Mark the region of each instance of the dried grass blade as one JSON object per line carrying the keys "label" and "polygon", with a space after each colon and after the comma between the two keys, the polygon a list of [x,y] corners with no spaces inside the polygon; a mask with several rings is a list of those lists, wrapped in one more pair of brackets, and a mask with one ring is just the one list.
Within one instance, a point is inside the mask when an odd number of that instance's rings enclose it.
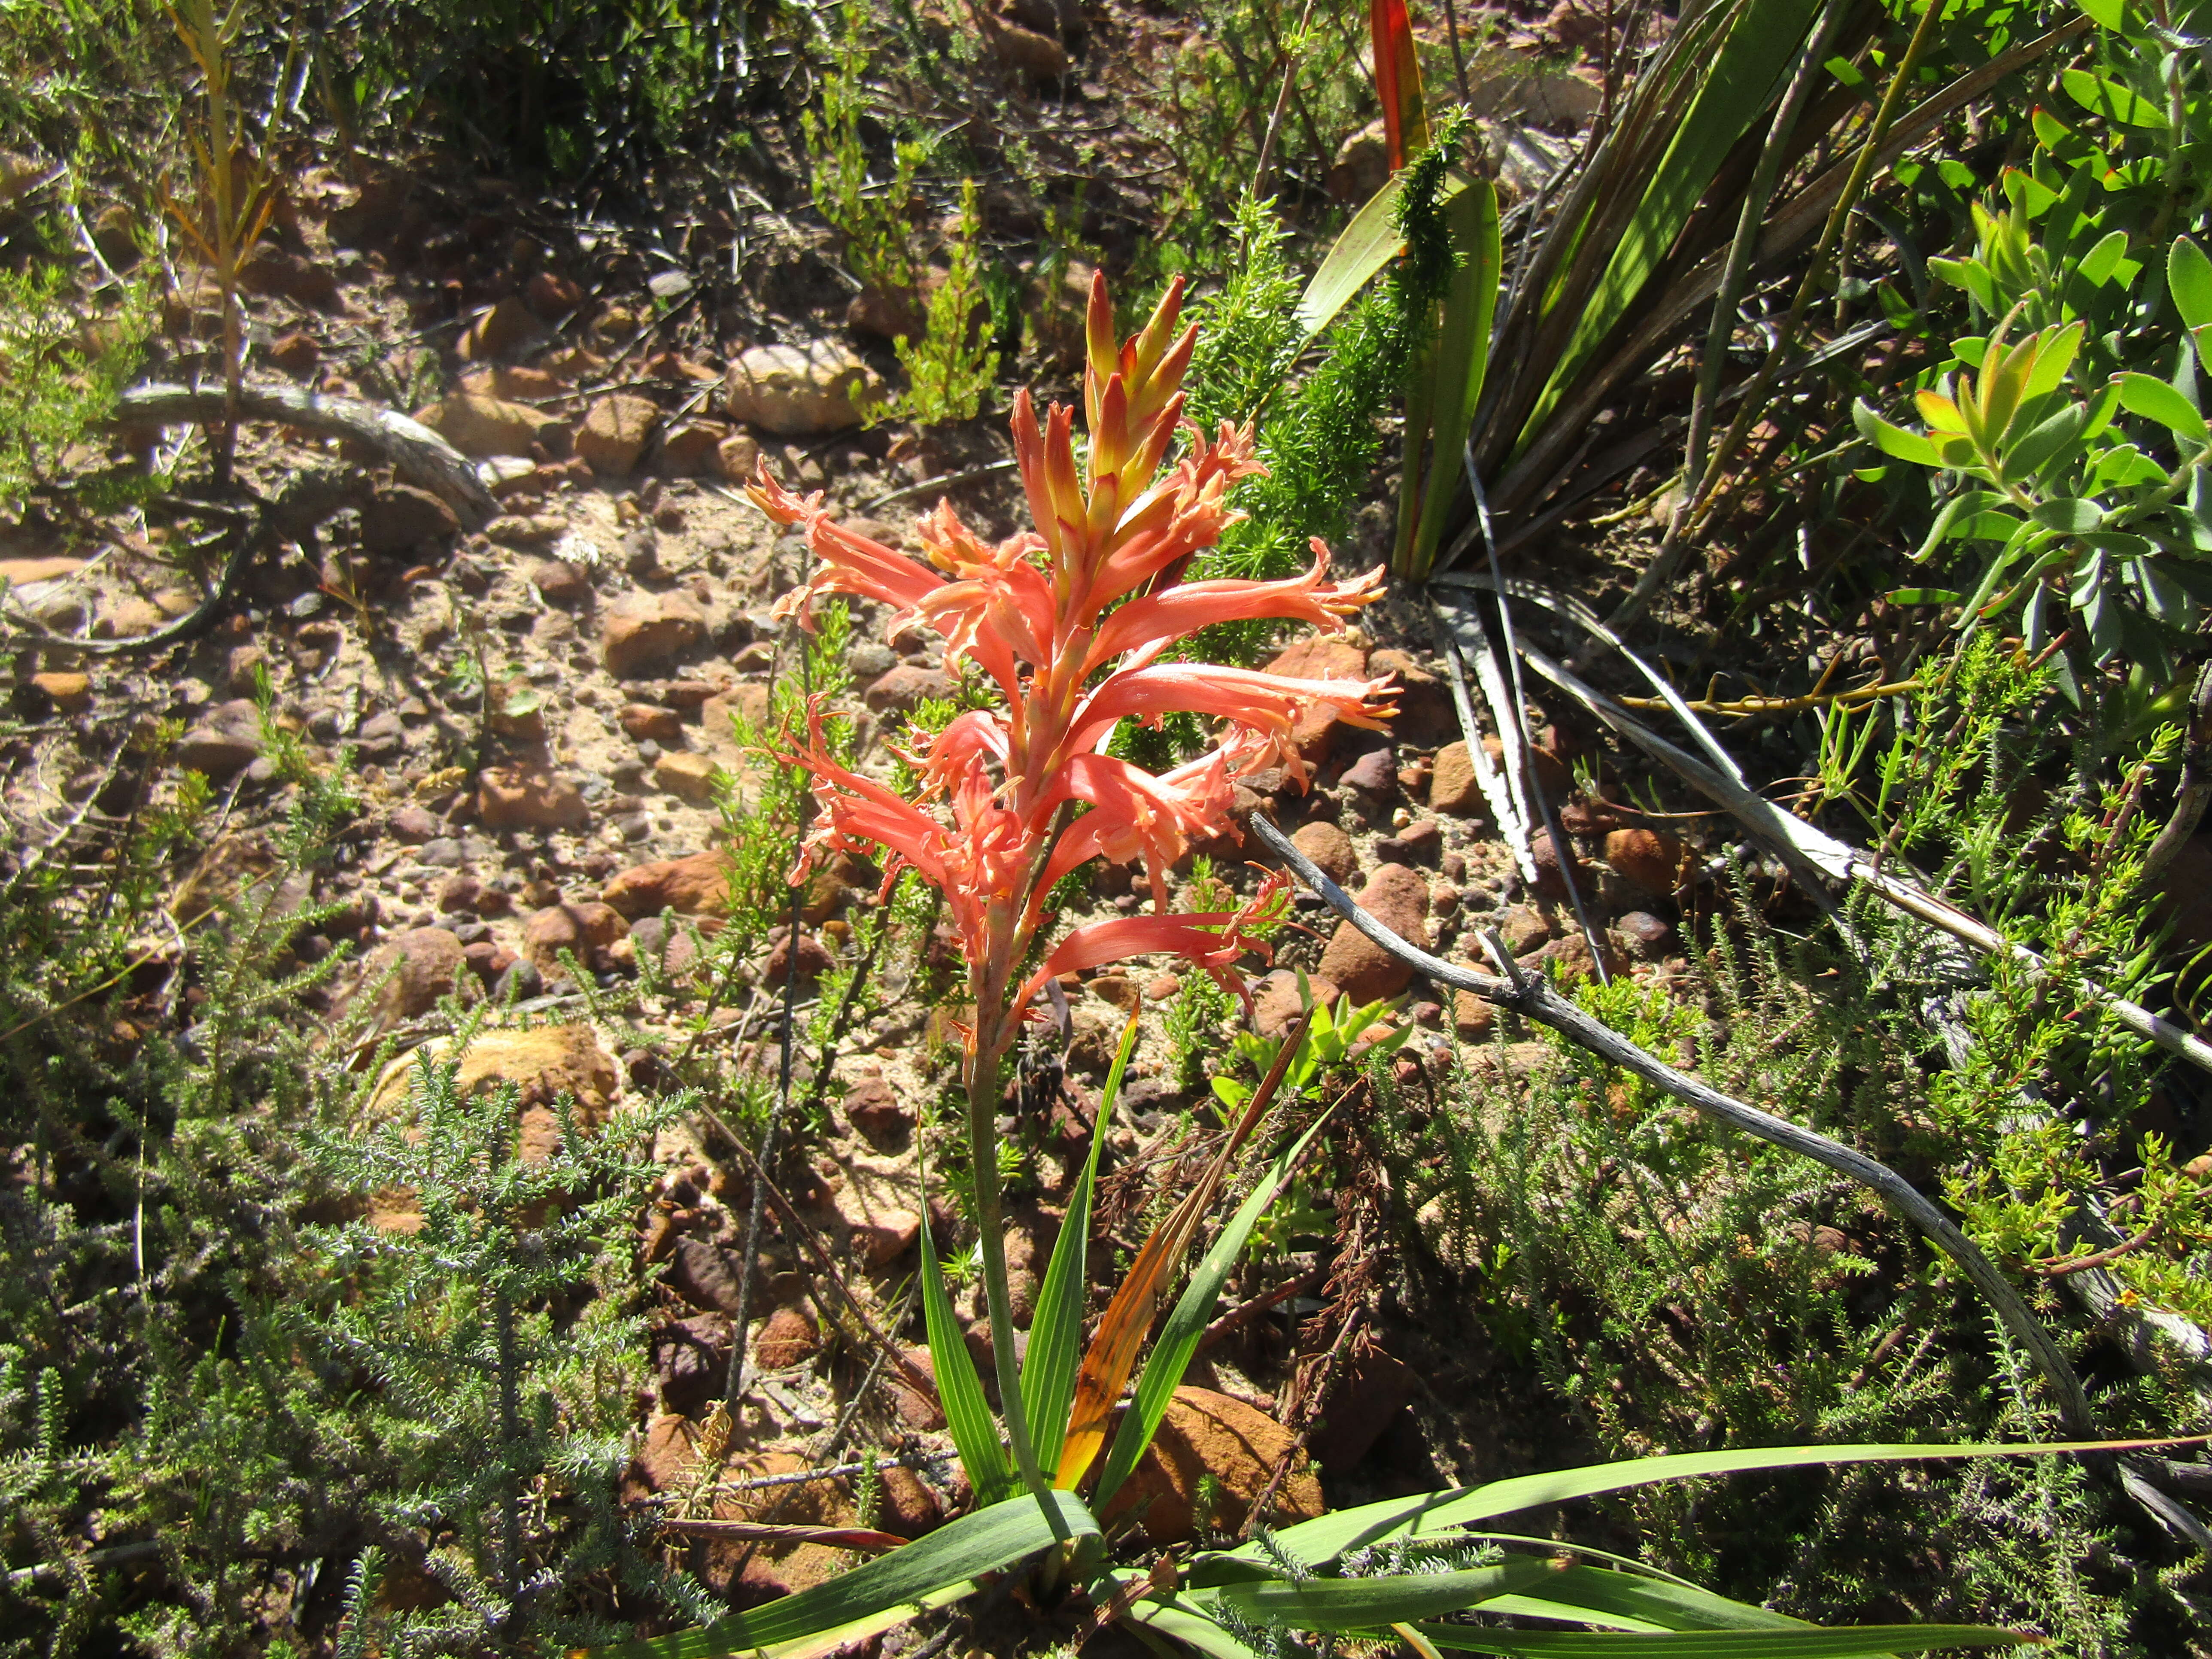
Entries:
{"label": "dried grass blade", "polygon": [[1074,1398],[1054,1486],[1070,1491],[1083,1479],[1104,1442],[1107,1425],[1129,1377],[1164,1292],[1233,1162],[1271,1103],[1305,1036],[1310,1011],[1285,1038],[1273,1064],[1216,1157],[1184,1200],[1148,1238],[1103,1316],[1078,1375]]}
{"label": "dried grass blade", "polygon": [[1139,1030],[1139,1018],[1132,1013],[1099,1103],[1089,1152],[1066,1209],[1040,1292],[1023,1369],[1023,1391],[1034,1451],[1041,1469],[1057,1466],[1077,1376],[1088,1277],[1086,1272],[1088,1239],[1096,1171],[1106,1128]]}

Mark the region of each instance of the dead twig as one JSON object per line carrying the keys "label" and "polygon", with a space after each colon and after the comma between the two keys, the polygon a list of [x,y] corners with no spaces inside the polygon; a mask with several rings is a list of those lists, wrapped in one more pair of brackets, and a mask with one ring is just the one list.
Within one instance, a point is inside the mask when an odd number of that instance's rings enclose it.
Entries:
{"label": "dead twig", "polygon": [[1301,1400],[1295,1413],[1299,1421],[1291,1443],[1277,1459],[1268,1480],[1253,1503],[1239,1531],[1239,1542],[1249,1540],[1257,1528],[1264,1525],[1281,1485],[1296,1460],[1303,1455],[1327,1400],[1340,1359],[1368,1315],[1364,1304],[1352,1310],[1322,1360],[1313,1384]]}
{"label": "dead twig", "polygon": [[1326,1269],[1316,1268],[1251,1299],[1212,1322],[1201,1335],[1197,1350],[1201,1352],[1262,1314],[1321,1285],[1327,1275]]}
{"label": "dead twig", "polygon": [[[1709,765],[1635,720],[1619,702],[1594,690],[1541,652],[1524,643],[1521,650],[1533,668],[1637,747],[1729,811],[1782,860],[1804,890],[1833,910],[1824,885],[1827,879],[1863,884],[1883,901],[1987,955],[2006,955],[2039,972],[2047,967],[2040,957],[1918,884],[1888,874],[1881,859],[1831,836],[1751,791],[1731,759],[1663,678],[1572,599],[1516,581],[1516,592],[1592,630],[1596,631],[1648,679],[1716,763]],[[2125,1028],[2208,1072],[2212,1072],[2212,1043],[2085,978],[2079,985]],[[1441,577],[1464,586],[1484,586],[1485,578]]]}
{"label": "dead twig", "polygon": [[2153,1224],[2120,1243],[2087,1255],[2056,1263],[2031,1261],[2026,1264],[2028,1270],[2048,1279],[2059,1279],[2103,1267],[2148,1243],[2158,1231],[2158,1224]]}
{"label": "dead twig", "polygon": [[[390,464],[403,480],[440,496],[459,514],[465,528],[477,529],[502,511],[467,459],[439,434],[402,414],[353,399],[335,398],[287,386],[248,385],[240,387],[234,405],[236,416],[355,440]],[[128,390],[118,399],[110,422],[118,425],[164,425],[224,419],[230,406],[222,388],[155,383]]]}
{"label": "dead twig", "polygon": [[1335,911],[1377,945],[1441,985],[1467,991],[1547,1027],[1709,1116],[1821,1164],[1876,1194],[1957,1266],[2029,1353],[2050,1385],[2069,1431],[2095,1438],[2096,1418],[2078,1376],[2040,1322],[1993,1261],[1926,1197],[1893,1170],[1850,1146],[1741,1102],[1666,1064],[1559,995],[1547,981],[1529,975],[1516,984],[1432,956],[1401,938],[1358,906],[1260,813],[1248,820],[1254,833]]}
{"label": "dead twig", "polygon": [[[1838,692],[1815,692],[1796,697],[1754,696],[1729,700],[1715,700],[1710,689],[1705,698],[1686,701],[1683,705],[1697,714],[1721,715],[1738,720],[1780,715],[1784,716],[1834,708],[1855,708],[1884,698],[1906,695],[1923,689],[1923,682],[1914,678],[1905,681],[1872,684]],[[1639,710],[1655,710],[1670,706],[1664,700],[1654,697],[1622,696],[1617,700],[1625,708]]]}
{"label": "dead twig", "polygon": [[252,556],[265,542],[270,520],[265,507],[252,514],[219,504],[191,502],[192,511],[232,520],[230,526],[199,546],[214,546],[228,539],[232,544],[216,580],[196,606],[183,616],[148,634],[115,640],[83,639],[55,633],[22,613],[10,625],[34,640],[91,655],[113,655],[163,647],[198,635],[221,616]]}

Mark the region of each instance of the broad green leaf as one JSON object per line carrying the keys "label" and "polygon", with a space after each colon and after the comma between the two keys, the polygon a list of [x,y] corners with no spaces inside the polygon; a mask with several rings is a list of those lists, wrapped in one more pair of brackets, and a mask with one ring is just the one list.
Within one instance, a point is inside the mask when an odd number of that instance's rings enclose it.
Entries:
{"label": "broad green leaf", "polygon": [[1954,528],[1954,539],[2007,541],[2015,534],[2025,521],[2008,508],[2002,510],[1985,511],[1961,522]]}
{"label": "broad green leaf", "polygon": [[2130,372],[2117,376],[2119,400],[2130,412],[2157,422],[2182,439],[2202,447],[2212,438],[2203,416],[2179,392],[2164,381],[2142,373]]}
{"label": "broad green leaf", "polygon": [[1904,587],[1890,591],[1885,597],[1891,603],[1902,605],[1936,605],[1958,603],[1962,596],[1954,590],[1928,587]]}
{"label": "broad green leaf", "polygon": [[2042,217],[2057,200],[2057,192],[2028,171],[2019,167],[2008,167],[2002,172],[2000,184],[2015,209],[2031,220]]}
{"label": "broad green leaf", "polygon": [[1994,282],[1987,267],[1978,260],[1937,257],[1928,258],[1927,266],[1931,274],[1967,291],[1979,302],[1984,311],[1993,316],[2000,313]]}
{"label": "broad green leaf", "polygon": [[2077,0],[2081,11],[2101,27],[2110,32],[2118,33],[2121,31],[2124,16],[2124,0]]}
{"label": "broad green leaf", "polygon": [[2090,397],[2087,419],[2079,439],[2086,443],[2100,436],[2111,423],[2119,410],[2119,388],[2110,382]]}
{"label": "broad green leaf", "polygon": [[2133,561],[2150,558],[2159,550],[2153,542],[2142,536],[2124,532],[2100,532],[2082,536],[2080,539],[2084,548],[2104,553],[2121,561]]}
{"label": "broad green leaf", "polygon": [[2178,236],[2169,249],[2167,264],[2169,290],[2185,326],[2193,331],[2212,324],[2212,262],[2189,236]]}
{"label": "broad green leaf", "polygon": [[[1504,1480],[1476,1487],[1446,1490],[1358,1506],[1283,1529],[1274,1535],[1279,1545],[1298,1559],[1322,1566],[1346,1552],[1389,1540],[1425,1536],[1464,1528],[1508,1513],[1673,1480],[1781,1468],[2134,1449],[2148,1442],[2097,1443],[2028,1443],[1960,1445],[1860,1444],[1742,1449],[1630,1460]],[[1223,1553],[1231,1561],[1264,1562],[1267,1559],[1255,1543]]]}
{"label": "broad green leaf", "polygon": [[2123,444],[2104,453],[2092,473],[2092,483],[2097,489],[2161,488],[2172,480],[2166,469],[2133,444]]}
{"label": "broad green leaf", "polygon": [[2035,520],[2047,528],[2063,534],[2084,535],[2094,531],[2104,522],[2104,509],[2095,501],[2075,498],[2057,498],[2039,504],[2033,512]]}
{"label": "broad green leaf", "polygon": [[2002,352],[1993,342],[1990,355],[1978,377],[1977,398],[1960,397],[1958,403],[1961,414],[1968,417],[1968,431],[1984,447],[1993,451],[2009,428],[2013,416],[2025,398],[2029,376],[2036,366],[2040,342],[2033,339]]}
{"label": "broad green leaf", "polygon": [[2185,626],[2193,620],[2196,607],[2185,590],[2154,561],[2147,558],[2132,562],[2128,568],[2128,579],[2142,592],[2148,610],[2157,618],[2177,627]]}
{"label": "broad green leaf", "polygon": [[960,1460],[977,1495],[988,1503],[1003,1494],[1012,1485],[1014,1473],[987,1402],[976,1368],[951,1304],[925,1207],[920,1232],[921,1291],[927,1343],[939,1394]]}
{"label": "broad green leaf", "polygon": [[2031,372],[2027,375],[2022,396],[2023,405],[2057,389],[2076,357],[2085,325],[2077,320],[2045,336],[2039,341]]}
{"label": "broad green leaf", "polygon": [[2061,78],[2065,91],[2084,107],[2122,125],[2163,131],[2168,125],[2164,110],[2120,83],[2080,68],[2065,70]]}
{"label": "broad green leaf", "polygon": [[1608,258],[1601,248],[1591,252],[1608,261],[1544,388],[1515,441],[1516,453],[1531,441],[1606,339],[1630,311],[1674,246],[1738,141],[1765,116],[1803,51],[1819,9],[1817,0],[1745,0],[1713,53],[1696,96],[1680,117],[1633,214]]}
{"label": "broad green leaf", "polygon": [[1255,1622],[1303,1631],[1358,1631],[1435,1617],[1528,1588],[1559,1571],[1549,1559],[1520,1555],[1491,1566],[1440,1573],[1233,1583],[1194,1595],[1198,1602],[1216,1601]]}
{"label": "broad green leaf", "polygon": [[1444,301],[1428,425],[1432,434],[1409,568],[1418,577],[1430,569],[1452,503],[1462,492],[1462,451],[1485,384],[1493,318],[1503,272],[1499,221],[1495,188],[1487,179],[1479,179],[1447,208],[1447,227],[1460,262]]}
{"label": "broad green leaf", "polygon": [[[1310,339],[1324,330],[1361,288],[1403,250],[1403,241],[1396,228],[1396,213],[1402,186],[1402,178],[1395,174],[1358,210],[1316,270],[1301,298],[1296,313],[1297,323]],[[1449,200],[1468,186],[1468,179],[1455,171],[1447,174],[1439,190],[1439,202]]]}
{"label": "broad green leaf", "polygon": [[1563,1632],[1483,1629],[1461,1626],[1424,1624],[1419,1632],[1438,1648],[1530,1659],[1874,1659],[1877,1656],[1940,1648],[2013,1645],[2034,1638],[2027,1632],[1974,1626],[1904,1625],[1836,1629],[1666,1632]]}
{"label": "broad green leaf", "polygon": [[2115,230],[2102,238],[2079,263],[2076,273],[2092,285],[2100,287],[2110,280],[2117,270],[2127,249],[2129,239],[2125,230]]}
{"label": "broad green leaf", "polygon": [[1860,435],[1892,457],[1933,468],[1943,465],[1934,444],[1926,437],[1911,432],[1884,419],[1861,399],[1853,401],[1852,417]]}
{"label": "broad green leaf", "polygon": [[2023,434],[2006,449],[2002,459],[2006,477],[2017,479],[2033,477],[2076,440],[2087,417],[2087,405],[2069,404]]}
{"label": "broad green leaf", "polygon": [[1304,1152],[1327,1119],[1326,1113],[1275,1160],[1207,1251],[1166,1321],[1139,1376],[1133,1402],[1122,1418],[1096,1489],[1094,1500],[1102,1511],[1148,1447],[1213,1313],[1222,1287],[1243,1252],[1254,1228],[1278,1195]]}
{"label": "broad green leaf", "polygon": [[[898,1550],[874,1559],[823,1584],[690,1632],[592,1650],[600,1659],[712,1659],[761,1650],[789,1656],[788,1645],[893,1610],[915,1610],[987,1573],[1001,1571],[1054,1542],[1054,1530],[1036,1495],[1024,1493],[961,1518]],[[1099,1529],[1089,1510],[1071,1493],[1053,1492],[1060,1531],[1075,1537],[1096,1535]]]}
{"label": "broad green leaf", "polygon": [[1131,1015],[1097,1107],[1090,1151],[1066,1211],[1042,1286],[1022,1367],[1022,1395],[1039,1468],[1056,1468],[1079,1366],[1088,1279],[1086,1273],[1088,1232],[1096,1170],[1105,1132],[1141,1026],[1138,1016]]}

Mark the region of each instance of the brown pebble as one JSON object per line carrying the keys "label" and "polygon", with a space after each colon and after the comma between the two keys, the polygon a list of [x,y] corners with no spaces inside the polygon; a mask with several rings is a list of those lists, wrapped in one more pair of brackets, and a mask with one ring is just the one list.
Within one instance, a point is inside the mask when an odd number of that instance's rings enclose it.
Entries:
{"label": "brown pebble", "polygon": [[633,738],[640,741],[651,740],[665,745],[680,743],[683,738],[682,716],[674,709],[638,703],[624,706],[617,718],[624,732]]}

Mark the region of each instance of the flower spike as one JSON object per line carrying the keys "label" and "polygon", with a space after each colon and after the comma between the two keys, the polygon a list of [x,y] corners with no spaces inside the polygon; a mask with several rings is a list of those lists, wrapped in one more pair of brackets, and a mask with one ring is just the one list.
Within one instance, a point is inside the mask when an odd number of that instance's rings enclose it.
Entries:
{"label": "flower spike", "polygon": [[[1090,292],[1084,404],[1090,469],[1078,466],[1073,409],[1037,410],[1026,389],[1012,399],[1013,450],[1036,529],[989,545],[942,502],[915,524],[920,560],[836,524],[819,494],[799,498],[763,470],[746,493],[774,520],[801,529],[822,567],[777,607],[802,619],[816,598],[841,592],[878,601],[943,635],[947,667],[971,660],[998,686],[1005,708],[962,713],[911,760],[922,781],[912,800],[834,760],[818,733],[792,760],[812,773],[819,810],[794,880],[820,851],[875,843],[939,888],[969,971],[977,1012],[968,1038],[974,1077],[991,1076],[1043,978],[1152,951],[1179,955],[1243,996],[1235,966],[1281,905],[1279,877],[1237,912],[1168,913],[1167,873],[1194,843],[1234,836],[1235,778],[1278,763],[1305,775],[1291,737],[1297,720],[1317,708],[1356,725],[1379,726],[1396,711],[1391,681],[1297,679],[1243,668],[1164,660],[1177,642],[1219,621],[1279,619],[1334,631],[1377,596],[1381,571],[1338,582],[1319,540],[1309,570],[1281,580],[1179,582],[1183,568],[1238,517],[1227,501],[1237,480],[1263,473],[1250,426],[1204,433],[1182,418],[1195,329],[1181,326],[1182,283],[1172,283],[1140,331],[1118,342],[1103,278]],[[1060,878],[1100,858],[1143,866],[1156,913],[1097,922],[1069,933],[1022,987],[1008,979],[1048,921],[1046,898]],[[1161,775],[1102,752],[1115,724],[1193,712],[1223,723],[1215,747]],[[1179,427],[1192,435],[1184,454],[1169,465]]]}

